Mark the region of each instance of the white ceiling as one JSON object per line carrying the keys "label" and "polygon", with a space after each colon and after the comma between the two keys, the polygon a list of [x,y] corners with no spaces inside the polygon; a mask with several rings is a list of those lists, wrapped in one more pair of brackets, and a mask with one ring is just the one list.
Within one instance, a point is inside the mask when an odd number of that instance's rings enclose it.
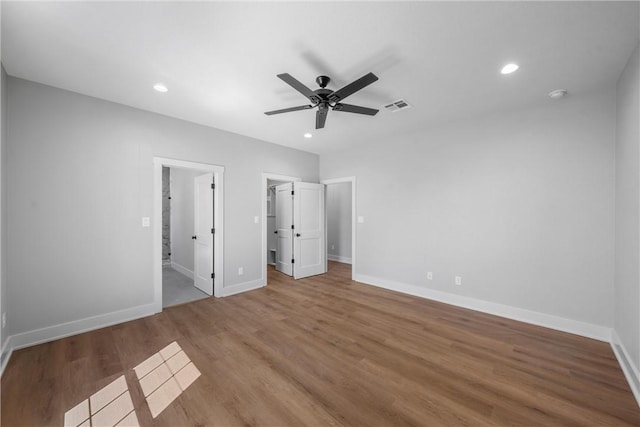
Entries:
{"label": "white ceiling", "polygon": [[[392,143],[395,136],[446,121],[550,102],[546,94],[553,89],[568,89],[574,95],[614,84],[639,39],[639,2],[243,2],[2,2],[2,63],[11,75],[307,151],[322,153],[381,139]],[[381,80],[348,98],[346,102],[375,108],[404,97],[414,108],[394,113],[382,109],[375,117],[330,111],[325,130],[314,130],[314,109],[267,117],[263,112],[307,103],[305,98],[275,76],[286,71],[314,90],[317,75],[329,74],[333,90],[371,71]],[[520,70],[509,76],[500,75],[499,69],[510,60],[519,63]],[[151,88],[157,82],[165,83],[170,91],[162,95]],[[306,132],[314,133],[312,140],[301,137]]]}

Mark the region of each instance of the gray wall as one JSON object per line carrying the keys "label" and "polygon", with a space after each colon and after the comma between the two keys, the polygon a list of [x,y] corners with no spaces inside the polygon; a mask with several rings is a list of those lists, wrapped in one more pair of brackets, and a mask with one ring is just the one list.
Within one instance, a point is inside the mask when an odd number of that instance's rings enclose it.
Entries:
{"label": "gray wall", "polygon": [[[7,245],[6,247],[7,238],[7,154],[7,75],[4,67],[0,65],[1,82],[0,87],[1,110],[0,119],[0,133],[1,137],[0,152],[0,313],[6,313],[7,289]],[[0,350],[4,345],[8,336],[5,332],[5,328],[0,328]],[[8,325],[9,319],[6,320]]]}
{"label": "gray wall", "polygon": [[[351,183],[344,183],[330,184],[326,186],[327,226],[327,245],[329,258],[333,257],[337,257],[344,261],[350,262],[352,255],[352,217],[351,210],[352,206]],[[382,199],[379,203],[385,203]]]}
{"label": "gray wall", "polygon": [[[462,121],[412,135],[400,135],[392,141],[372,142],[365,147],[325,156],[321,160],[321,179],[356,176],[358,181],[357,214],[364,217],[364,223],[358,225],[357,274],[418,286],[608,327],[613,325],[614,186],[615,90],[611,89],[597,93],[568,97],[556,102],[541,95],[541,103],[528,109]],[[462,286],[454,286],[454,275],[462,275]],[[428,271],[434,272],[434,281],[426,281]]]}
{"label": "gray wall", "polygon": [[[224,219],[225,287],[262,278],[261,224],[254,224],[253,218],[261,213],[261,174],[265,172],[302,177],[311,182],[318,181],[318,156],[230,133],[15,78],[8,77],[8,157],[8,191],[7,216],[11,226],[8,230],[8,298],[9,335],[151,303],[153,299],[153,227],[141,228],[141,218],[147,216],[154,222],[162,219],[153,217],[153,156],[157,156],[225,166],[225,205]],[[237,276],[238,266],[244,266],[244,276]]]}
{"label": "gray wall", "polygon": [[640,141],[639,104],[640,94],[639,49],[637,46],[617,84],[616,181],[615,191],[616,195],[616,223],[615,234],[616,238],[615,253],[615,290],[614,305],[615,319],[614,328],[628,352],[636,369],[640,369],[640,160]]}
{"label": "gray wall", "polygon": [[194,191],[195,193],[194,181],[195,177],[202,174],[202,172],[176,168],[171,168],[171,189],[172,193],[171,206],[171,230],[172,238],[171,253],[172,263],[176,263],[193,273],[194,265],[194,241],[191,239],[195,232],[194,219]]}

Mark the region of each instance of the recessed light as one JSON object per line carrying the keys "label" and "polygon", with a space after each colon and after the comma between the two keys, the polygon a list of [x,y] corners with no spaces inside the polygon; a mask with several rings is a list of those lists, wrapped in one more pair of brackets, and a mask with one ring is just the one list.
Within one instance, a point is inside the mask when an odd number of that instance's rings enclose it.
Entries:
{"label": "recessed light", "polygon": [[549,93],[548,96],[553,99],[559,99],[563,97],[567,94],[567,90],[561,89],[557,90],[555,90]]}
{"label": "recessed light", "polygon": [[156,91],[164,93],[168,91],[168,89],[164,84],[158,83],[153,86],[153,87]]}
{"label": "recessed light", "polygon": [[312,136],[312,134],[310,133],[305,133],[303,136],[306,138],[311,138]]}
{"label": "recessed light", "polygon": [[519,67],[517,64],[513,63],[509,63],[502,68],[501,71],[502,74],[510,74],[516,71]]}

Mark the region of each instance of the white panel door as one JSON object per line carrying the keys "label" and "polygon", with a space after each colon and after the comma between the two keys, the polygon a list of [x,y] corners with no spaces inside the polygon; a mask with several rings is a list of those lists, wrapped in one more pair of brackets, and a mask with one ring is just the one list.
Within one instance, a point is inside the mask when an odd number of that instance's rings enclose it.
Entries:
{"label": "white panel door", "polygon": [[194,283],[196,287],[209,295],[213,295],[213,280],[212,276],[214,272],[213,263],[214,256],[213,249],[213,190],[212,186],[213,182],[213,174],[210,173],[194,177],[195,190],[194,203],[194,223],[195,229],[194,236]]}
{"label": "white panel door", "polygon": [[326,273],[325,218],[325,184],[295,182],[293,203],[294,233],[294,278],[298,279],[314,275]]}
{"label": "white panel door", "polygon": [[292,194],[293,188],[292,183],[277,185],[276,190],[276,231],[277,236],[276,255],[276,270],[291,276],[293,275],[293,267],[292,263],[293,255],[293,241],[292,237],[293,213],[293,205]]}

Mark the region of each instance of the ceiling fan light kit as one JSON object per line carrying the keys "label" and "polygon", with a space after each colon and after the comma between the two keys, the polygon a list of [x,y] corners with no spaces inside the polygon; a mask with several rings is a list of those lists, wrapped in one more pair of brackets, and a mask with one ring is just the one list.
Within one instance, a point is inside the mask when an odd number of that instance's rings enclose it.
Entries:
{"label": "ceiling fan light kit", "polygon": [[276,76],[299,92],[309,100],[311,104],[265,112],[266,115],[271,115],[316,108],[316,129],[324,128],[329,110],[353,113],[374,116],[379,110],[360,106],[342,103],[341,101],[379,79],[371,72],[336,91],[325,88],[332,80],[327,76],[321,75],[315,79],[320,88],[315,90],[312,90],[286,72]]}

